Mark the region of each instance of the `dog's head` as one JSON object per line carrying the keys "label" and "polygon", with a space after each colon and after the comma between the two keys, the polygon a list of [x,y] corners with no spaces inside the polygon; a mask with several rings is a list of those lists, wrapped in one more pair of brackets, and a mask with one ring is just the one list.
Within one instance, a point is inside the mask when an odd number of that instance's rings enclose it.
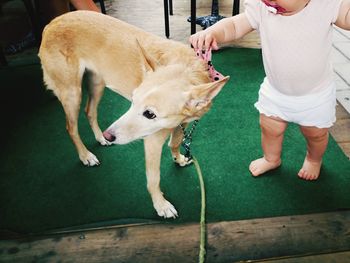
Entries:
{"label": "dog's head", "polygon": [[229,76],[219,81],[196,85],[191,83],[193,80],[187,76],[193,73],[185,66],[180,64],[176,64],[165,66],[157,65],[156,61],[146,56],[143,52],[145,59],[145,72],[143,80],[140,86],[134,90],[132,97],[130,109],[116,121],[103,133],[106,139],[115,144],[125,144],[137,139],[145,137],[162,129],[170,129],[174,128],[182,123],[187,123],[200,118],[209,110],[213,99],[220,91],[225,84],[229,80]]}

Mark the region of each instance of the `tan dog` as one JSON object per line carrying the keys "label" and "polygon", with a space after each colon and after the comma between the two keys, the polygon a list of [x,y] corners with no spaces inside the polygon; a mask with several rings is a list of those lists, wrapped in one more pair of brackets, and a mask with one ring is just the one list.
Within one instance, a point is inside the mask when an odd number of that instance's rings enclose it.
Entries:
{"label": "tan dog", "polygon": [[[87,166],[99,165],[99,161],[84,145],[78,133],[78,117],[81,101],[81,90],[82,78],[85,70],[92,72],[92,83],[85,111],[96,139],[101,145],[124,144],[140,138],[144,139],[146,165],[147,187],[158,215],[165,217],[177,217],[177,210],[164,198],[160,188],[160,164],[162,147],[169,135],[172,134],[169,143],[174,161],[183,167],[189,162],[179,151],[183,136],[180,124],[185,124],[199,118],[209,110],[212,99],[216,96],[229,78],[214,82],[210,81],[205,63],[197,58],[190,47],[176,42],[161,38],[109,16],[89,11],[75,11],[63,15],[53,20],[44,30],[39,55],[41,60],[45,84],[51,89],[61,102],[66,115],[66,128],[78,152],[80,160]],[[97,107],[106,86],[131,101],[131,108],[103,133],[97,122]]]}

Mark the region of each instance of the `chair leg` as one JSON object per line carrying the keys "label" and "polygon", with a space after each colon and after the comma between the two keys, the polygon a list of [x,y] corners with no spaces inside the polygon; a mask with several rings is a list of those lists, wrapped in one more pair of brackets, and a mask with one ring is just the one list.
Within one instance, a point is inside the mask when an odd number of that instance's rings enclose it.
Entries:
{"label": "chair leg", "polygon": [[191,35],[195,33],[196,33],[196,0],[191,0]]}
{"label": "chair leg", "polygon": [[168,0],[164,0],[163,3],[164,1],[164,11],[165,27],[165,34],[168,39],[170,35],[169,22],[169,13]]}
{"label": "chair leg", "polygon": [[169,11],[170,15],[173,15],[173,4],[172,0],[169,0]]}
{"label": "chair leg", "polygon": [[105,3],[104,5],[104,0],[99,0],[100,5],[101,9],[101,12],[104,14],[106,14]]}
{"label": "chair leg", "polygon": [[240,2],[240,0],[233,0],[233,10],[232,14],[233,16],[239,14]]}

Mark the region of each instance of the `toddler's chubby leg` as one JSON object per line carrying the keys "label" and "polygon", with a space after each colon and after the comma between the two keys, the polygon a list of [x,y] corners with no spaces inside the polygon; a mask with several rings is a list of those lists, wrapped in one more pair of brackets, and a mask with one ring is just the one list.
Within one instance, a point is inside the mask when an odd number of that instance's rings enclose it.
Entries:
{"label": "toddler's chubby leg", "polygon": [[316,180],[319,175],[322,162],[322,158],[325,151],[327,147],[328,141],[328,128],[324,128],[310,127],[301,126],[300,128],[307,142],[307,153],[303,165],[298,174],[299,177],[306,180]]}
{"label": "toddler's chubby leg", "polygon": [[268,171],[276,168],[280,166],[281,162],[281,157],[283,137],[285,131],[287,127],[287,122],[279,118],[273,117],[268,117],[263,114],[260,115],[261,137],[262,148],[265,155],[262,158],[252,161],[249,167],[249,169],[253,176],[258,176]]}

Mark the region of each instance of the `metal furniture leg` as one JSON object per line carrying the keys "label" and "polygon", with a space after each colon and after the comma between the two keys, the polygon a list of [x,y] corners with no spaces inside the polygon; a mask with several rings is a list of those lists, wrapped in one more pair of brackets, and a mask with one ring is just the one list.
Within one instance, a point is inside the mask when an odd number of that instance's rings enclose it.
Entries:
{"label": "metal furniture leg", "polygon": [[163,3],[164,1],[164,11],[165,27],[165,34],[168,39],[170,35],[169,22],[169,13],[168,0],[164,0]]}
{"label": "metal furniture leg", "polygon": [[173,4],[172,0],[169,0],[169,11],[170,15],[173,15]]}
{"label": "metal furniture leg", "polygon": [[191,35],[195,33],[196,33],[196,0],[191,0],[191,14],[189,19],[188,20],[190,23],[191,21]]}
{"label": "metal furniture leg", "polygon": [[233,0],[233,10],[232,14],[233,16],[239,14],[240,2],[240,0]]}
{"label": "metal furniture leg", "polygon": [[105,3],[104,5],[104,0],[99,0],[100,5],[101,9],[101,12],[104,14],[106,14]]}
{"label": "metal furniture leg", "polygon": [[[212,4],[211,15],[200,17],[194,19],[196,24],[200,25],[204,30],[217,22],[223,18],[225,17],[220,15],[219,14],[219,7],[218,0],[212,0]],[[191,16],[188,20],[192,26],[192,22],[193,20],[192,15]],[[193,10],[191,5],[191,13],[192,13]],[[191,3],[194,2],[195,4],[195,0],[194,1],[192,0]],[[192,35],[192,31],[191,29],[191,33]]]}

